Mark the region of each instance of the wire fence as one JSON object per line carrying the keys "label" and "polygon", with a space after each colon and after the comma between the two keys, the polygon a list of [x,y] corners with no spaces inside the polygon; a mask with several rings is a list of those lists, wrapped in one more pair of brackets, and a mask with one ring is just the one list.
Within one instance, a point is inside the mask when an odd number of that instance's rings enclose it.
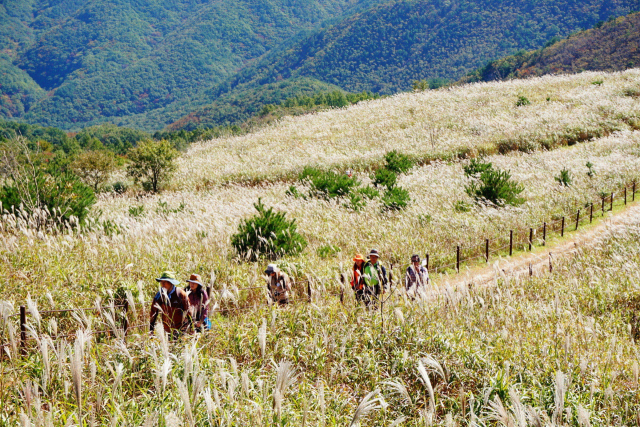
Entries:
{"label": "wire fence", "polygon": [[[545,246],[550,237],[554,235],[562,237],[565,233],[578,230],[581,225],[591,223],[598,215],[603,216],[608,212],[613,210],[616,192],[612,192],[591,203],[586,203],[574,212],[568,213],[560,217],[526,229],[509,230],[509,235],[490,238],[476,244],[464,246],[456,245],[453,262],[451,256],[436,260],[426,253],[426,268],[432,274],[455,274],[460,272],[462,265],[477,262],[489,262],[491,258],[500,255],[513,255],[514,251],[530,251],[536,246]],[[19,326],[20,336],[19,343],[8,343],[0,344],[0,354],[4,354],[3,349],[18,345],[23,354],[27,352],[28,342],[36,339],[30,335],[27,320],[27,314],[35,317],[48,316],[59,318],[64,314],[83,312],[105,312],[111,315],[110,321],[104,322],[109,328],[93,331],[92,335],[124,336],[132,331],[151,326],[150,322],[145,320],[145,306],[152,301],[137,301],[142,310],[131,310],[127,299],[120,303],[94,307],[47,310],[33,313],[24,306],[20,306],[19,312],[6,317],[9,319],[19,318]],[[264,286],[234,287],[218,289],[206,288],[208,295],[212,295],[212,291],[218,293],[221,299],[217,300],[225,305],[210,308],[209,314],[216,313],[226,315],[254,310],[278,303],[268,299],[268,288]],[[306,298],[290,298],[287,304],[296,305],[312,302],[312,281],[322,287],[323,295],[339,298],[341,303],[345,303],[345,291],[347,287],[347,278],[341,273],[337,280],[340,285],[339,291],[327,291],[325,283],[335,280],[334,278],[312,278],[293,280],[294,295],[305,294]],[[635,181],[625,184],[619,190],[619,203],[626,205],[629,200],[635,201],[636,185]],[[264,289],[265,296],[260,303],[254,299],[253,303],[241,305],[240,292],[249,292]],[[55,340],[75,338],[76,332],[61,334],[54,333],[50,337]],[[389,272],[390,298],[394,291],[393,264]],[[236,295],[229,301],[224,301],[222,295],[225,291]],[[376,295],[377,302],[383,302]],[[246,297],[245,301],[249,301],[251,297]]]}

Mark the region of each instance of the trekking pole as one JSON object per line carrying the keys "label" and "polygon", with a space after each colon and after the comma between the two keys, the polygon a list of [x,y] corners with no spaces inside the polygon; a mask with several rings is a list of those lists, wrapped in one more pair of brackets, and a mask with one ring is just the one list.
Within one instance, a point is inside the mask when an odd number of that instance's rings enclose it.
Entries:
{"label": "trekking pole", "polygon": [[429,254],[427,253],[425,257],[426,261],[426,266],[425,266],[428,273],[429,269],[429,263],[430,259],[429,258]]}

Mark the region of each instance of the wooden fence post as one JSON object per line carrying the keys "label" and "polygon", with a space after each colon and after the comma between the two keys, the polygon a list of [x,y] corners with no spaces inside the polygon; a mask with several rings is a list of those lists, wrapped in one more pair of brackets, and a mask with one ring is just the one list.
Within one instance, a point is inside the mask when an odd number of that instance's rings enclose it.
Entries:
{"label": "wooden fence post", "polygon": [[578,230],[580,215],[580,210],[579,208],[577,212],[576,219],[575,230]]}
{"label": "wooden fence post", "polygon": [[128,328],[129,324],[128,320],[129,304],[128,300],[125,300],[124,303],[123,325],[124,335],[128,334],[127,333]]}
{"label": "wooden fence post", "polygon": [[485,253],[486,261],[488,264],[489,260],[489,239],[486,239],[485,242]]}
{"label": "wooden fence post", "polygon": [[561,223],[561,237],[565,236],[564,235],[565,222],[565,218],[563,215]]}
{"label": "wooden fence post", "polygon": [[26,310],[25,306],[20,306],[20,332],[21,330],[20,339],[21,354],[26,354]]}
{"label": "wooden fence post", "polygon": [[546,246],[546,235],[547,225],[545,221],[543,224],[543,246]]}
{"label": "wooden fence post", "polygon": [[610,211],[614,210],[613,209],[614,195],[613,191],[611,194],[610,207]]}
{"label": "wooden fence post", "polygon": [[510,237],[509,252],[509,256],[512,256],[513,252],[513,230],[510,230]]}
{"label": "wooden fence post", "polygon": [[533,250],[532,249],[533,232],[533,228],[530,228],[529,239],[529,251]]}
{"label": "wooden fence post", "polygon": [[456,269],[459,274],[460,270],[460,247],[458,244],[456,252]]}
{"label": "wooden fence post", "polygon": [[592,223],[593,217],[593,203],[591,203],[590,210],[590,223]]}

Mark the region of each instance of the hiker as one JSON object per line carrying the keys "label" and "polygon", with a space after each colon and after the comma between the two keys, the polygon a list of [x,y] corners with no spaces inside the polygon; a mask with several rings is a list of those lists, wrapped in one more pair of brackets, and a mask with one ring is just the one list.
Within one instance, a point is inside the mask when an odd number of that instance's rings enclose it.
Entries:
{"label": "hiker", "polygon": [[181,282],[176,279],[175,273],[166,270],[156,281],[160,283],[160,289],[153,299],[150,312],[150,330],[153,331],[159,313],[162,317],[163,325],[165,331],[175,336],[179,332],[184,331],[189,324],[189,300],[184,290],[176,286]]}
{"label": "hiker", "polygon": [[204,329],[210,329],[210,323],[208,317],[208,308],[209,298],[207,292],[201,282],[201,276],[196,274],[191,274],[189,280],[187,280],[188,286],[185,290],[189,300],[189,313],[193,323],[194,330],[197,332],[203,332]]}
{"label": "hiker", "polygon": [[354,263],[353,270],[353,276],[351,282],[351,286],[355,294],[356,299],[358,302],[362,302],[364,297],[365,282],[363,274],[364,272],[364,266],[366,261],[361,254],[357,254],[353,259]]}
{"label": "hiker", "polygon": [[405,277],[405,288],[407,292],[411,297],[415,298],[420,292],[424,291],[429,282],[429,276],[428,271],[421,263],[419,255],[413,255],[411,258],[411,264],[407,269]]}
{"label": "hiker", "polygon": [[267,289],[272,300],[279,303],[280,305],[284,305],[288,304],[288,293],[291,289],[290,280],[287,274],[283,272],[274,264],[269,264],[264,273],[267,275]]}
{"label": "hiker", "polygon": [[387,281],[387,274],[386,269],[379,261],[379,252],[373,248],[368,255],[368,260],[365,265],[364,270],[365,289],[364,296],[365,304],[368,305],[378,300],[380,294],[385,292]]}

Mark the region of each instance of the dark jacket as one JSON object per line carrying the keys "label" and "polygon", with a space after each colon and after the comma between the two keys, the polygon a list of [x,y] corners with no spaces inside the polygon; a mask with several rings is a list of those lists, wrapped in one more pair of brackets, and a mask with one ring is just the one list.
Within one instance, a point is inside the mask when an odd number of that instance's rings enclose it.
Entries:
{"label": "dark jacket", "polygon": [[157,293],[152,302],[150,312],[151,321],[150,324],[150,329],[153,330],[158,316],[161,314],[165,332],[173,332],[183,330],[188,326],[189,310],[189,300],[184,290],[174,285],[173,290],[168,294],[168,298],[159,292]]}

